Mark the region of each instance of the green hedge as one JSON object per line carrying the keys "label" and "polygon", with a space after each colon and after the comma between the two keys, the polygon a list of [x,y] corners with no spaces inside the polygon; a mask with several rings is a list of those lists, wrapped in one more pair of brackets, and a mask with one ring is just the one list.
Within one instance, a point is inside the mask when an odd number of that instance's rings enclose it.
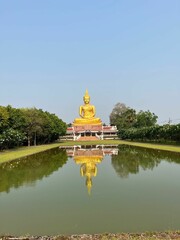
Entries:
{"label": "green hedge", "polygon": [[167,124],[167,125],[160,126],[158,125],[151,127],[135,128],[123,129],[119,130],[119,137],[122,139],[138,140],[145,141],[149,140],[152,141],[158,141],[156,140],[163,141],[180,141],[180,124],[175,125],[171,125]]}

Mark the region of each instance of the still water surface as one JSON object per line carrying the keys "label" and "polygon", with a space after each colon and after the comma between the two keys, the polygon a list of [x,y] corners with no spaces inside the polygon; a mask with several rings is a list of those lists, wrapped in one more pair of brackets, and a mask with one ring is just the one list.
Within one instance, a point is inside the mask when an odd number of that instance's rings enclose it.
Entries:
{"label": "still water surface", "polygon": [[89,233],[122,232],[160,231],[180,229],[180,154],[163,152],[127,146],[120,146],[117,148],[108,148],[104,149],[93,145],[93,149],[77,148],[68,149],[67,151],[62,149],[55,149],[18,160],[0,165],[0,234],[7,234],[22,235],[26,234],[37,235],[72,234]]}

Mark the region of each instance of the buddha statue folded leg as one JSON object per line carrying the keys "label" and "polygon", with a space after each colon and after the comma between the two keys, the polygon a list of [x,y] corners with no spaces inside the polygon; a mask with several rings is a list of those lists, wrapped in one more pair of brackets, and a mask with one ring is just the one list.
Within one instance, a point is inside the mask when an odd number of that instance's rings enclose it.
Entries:
{"label": "buddha statue folded leg", "polygon": [[75,119],[73,124],[76,125],[80,125],[95,124],[102,124],[101,120],[98,118],[87,119],[83,118],[77,118]]}

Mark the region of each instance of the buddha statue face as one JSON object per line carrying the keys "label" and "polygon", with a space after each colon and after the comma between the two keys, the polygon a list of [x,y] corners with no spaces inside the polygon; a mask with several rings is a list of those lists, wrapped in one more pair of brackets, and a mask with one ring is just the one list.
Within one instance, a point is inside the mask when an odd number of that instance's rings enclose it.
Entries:
{"label": "buddha statue face", "polygon": [[89,104],[90,100],[90,97],[88,96],[84,96],[84,98],[83,99],[85,104]]}

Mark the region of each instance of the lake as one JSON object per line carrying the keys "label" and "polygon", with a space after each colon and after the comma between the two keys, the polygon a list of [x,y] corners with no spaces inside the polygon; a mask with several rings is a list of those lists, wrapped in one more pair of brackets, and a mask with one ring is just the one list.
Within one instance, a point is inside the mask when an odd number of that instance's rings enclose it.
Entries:
{"label": "lake", "polygon": [[38,154],[6,163],[0,165],[0,234],[25,235],[25,234],[36,235],[79,234],[85,233],[128,232],[163,231],[180,229],[180,154],[122,145],[120,146],[93,146],[89,147],[81,146],[70,147],[66,149],[57,148]]}

